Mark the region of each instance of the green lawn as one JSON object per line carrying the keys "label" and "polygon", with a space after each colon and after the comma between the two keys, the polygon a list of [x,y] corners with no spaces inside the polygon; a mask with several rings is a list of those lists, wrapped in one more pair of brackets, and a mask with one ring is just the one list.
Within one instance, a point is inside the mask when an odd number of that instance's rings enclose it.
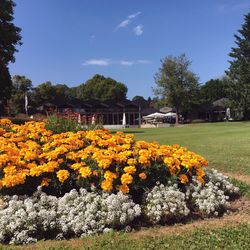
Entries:
{"label": "green lawn", "polygon": [[225,172],[237,172],[243,174],[250,175],[250,122],[224,122],[222,123],[196,124],[186,125],[178,127],[143,129],[126,129],[125,133],[135,133],[135,138],[140,140],[157,141],[163,144],[174,144],[176,143],[188,147],[188,149],[196,152],[205,157],[209,162],[209,166]]}
{"label": "green lawn", "polygon": [[194,249],[198,250],[203,249],[212,249],[245,250],[249,249],[250,243],[250,239],[249,235],[250,229],[250,223],[235,227],[217,229],[195,230],[179,234],[160,236],[144,236],[136,238],[131,236],[133,234],[117,233],[112,233],[96,236],[89,236],[85,238],[74,240],[64,241],[40,241],[39,243],[26,246],[12,247],[0,247],[0,249],[19,249],[34,250],[38,249],[43,250],[55,249],[60,250],[76,249],[107,250],[126,250],[124,249],[133,250],[147,250],[174,249],[178,250],[187,249]]}
{"label": "green lawn", "polygon": [[[197,124],[166,128],[156,129],[126,129],[125,133],[134,133],[136,139],[152,141],[158,141],[163,144],[172,144],[177,143],[204,156],[209,161],[210,166],[222,171],[250,175],[250,122],[240,122],[228,123]],[[148,236],[135,238],[132,234],[116,233],[104,235],[87,237],[82,239],[78,239],[66,241],[42,241],[34,245],[23,246],[19,247],[0,246],[0,249],[91,249],[103,250],[118,249],[212,249],[249,249],[250,243],[250,222],[239,226],[216,229],[193,230],[177,235],[157,236],[159,237]],[[242,183],[238,182],[244,192],[250,196],[250,187]]]}

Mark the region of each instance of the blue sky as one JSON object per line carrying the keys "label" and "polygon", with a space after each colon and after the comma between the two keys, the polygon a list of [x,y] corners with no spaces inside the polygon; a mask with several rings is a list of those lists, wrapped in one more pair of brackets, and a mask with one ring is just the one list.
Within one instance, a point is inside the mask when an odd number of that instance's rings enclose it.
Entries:
{"label": "blue sky", "polygon": [[128,99],[138,94],[146,97],[153,96],[152,87],[155,87],[154,76],[161,65],[161,60],[169,55],[177,56],[183,53],[192,61],[191,70],[199,76],[201,84],[210,79],[222,76],[228,67],[229,53],[231,48],[234,44],[234,35],[243,23],[244,15],[250,11],[250,2],[245,0],[178,0],[172,1],[166,0],[41,0],[16,0],[15,15],[15,24],[22,28],[23,44],[16,55],[16,62],[10,65],[10,71],[12,75],[18,74],[23,75],[32,80],[34,86],[46,81],[50,81],[54,84],[63,83],[71,87],[76,86],[84,82],[96,73],[111,77],[126,84],[128,88]]}

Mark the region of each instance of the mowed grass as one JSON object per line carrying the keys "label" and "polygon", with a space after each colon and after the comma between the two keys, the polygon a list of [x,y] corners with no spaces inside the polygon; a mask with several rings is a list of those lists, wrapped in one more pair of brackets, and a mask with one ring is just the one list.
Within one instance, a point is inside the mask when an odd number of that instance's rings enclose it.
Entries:
{"label": "mowed grass", "polygon": [[[123,130],[127,133],[134,133],[137,140],[157,141],[163,144],[178,144],[198,153],[205,157],[209,162],[209,166],[224,172],[231,172],[241,174],[250,175],[250,122],[238,122],[226,123],[197,124],[186,125],[178,127],[163,128],[157,129],[129,129]],[[230,226],[222,228],[206,229],[201,230],[193,229],[184,233],[153,236],[149,233],[144,236],[137,237],[132,233],[127,234],[119,232],[94,236],[90,236],[85,238],[59,241],[41,241],[36,244],[24,246],[8,246],[0,245],[0,249],[24,249],[28,250],[43,249],[59,249],[63,250],[70,249],[94,249],[98,250],[127,249],[223,249],[250,249],[250,222],[240,225],[234,227]],[[236,181],[235,182],[248,197],[250,197],[250,187],[244,183]],[[157,228],[145,230],[154,232],[157,231]]]}
{"label": "mowed grass", "polygon": [[75,240],[51,241],[41,241],[36,244],[33,244],[25,246],[4,246],[0,249],[6,249],[47,250],[57,249],[58,250],[78,249],[105,250],[141,250],[139,249],[147,250],[174,249],[178,250],[187,249],[212,249],[245,250],[249,249],[250,243],[250,239],[249,235],[250,229],[250,223],[247,224],[243,224],[237,227],[233,227],[201,230],[194,230],[183,233],[175,233],[174,235],[156,236],[151,236],[133,237],[133,233],[126,234],[124,233],[112,233],[101,235],[85,237],[85,238]]}
{"label": "mowed grass", "polygon": [[186,147],[190,150],[200,154],[206,158],[209,162],[209,166],[224,172],[231,172],[250,175],[250,122],[224,122],[220,123],[192,124],[177,127],[141,129],[129,129],[123,130],[127,133],[134,133],[137,140],[157,141],[163,144],[179,144]]}

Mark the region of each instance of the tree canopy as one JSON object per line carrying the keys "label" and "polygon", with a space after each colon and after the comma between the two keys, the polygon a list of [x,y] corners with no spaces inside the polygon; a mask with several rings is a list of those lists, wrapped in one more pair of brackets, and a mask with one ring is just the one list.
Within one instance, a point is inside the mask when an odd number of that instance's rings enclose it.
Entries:
{"label": "tree canopy", "polygon": [[227,77],[223,77],[220,79],[211,79],[201,86],[200,93],[200,101],[203,103],[210,103],[215,101],[219,99],[228,97],[228,90],[229,86],[228,79]]}
{"label": "tree canopy", "polygon": [[10,104],[11,108],[13,114],[14,113],[24,112],[25,100],[25,95],[29,95],[28,94],[32,89],[32,81],[24,76],[16,75],[12,78],[13,87],[11,96],[10,100]]}
{"label": "tree canopy", "polygon": [[178,116],[180,111],[187,108],[192,105],[193,102],[195,102],[195,98],[197,98],[199,89],[198,77],[192,72],[188,69],[191,63],[186,57],[184,53],[178,57],[168,56],[162,61],[162,66],[156,74],[155,76],[155,80],[157,87],[153,90],[156,95],[166,99],[167,103],[172,106],[176,109],[177,116],[176,123],[178,123]]}
{"label": "tree canopy", "polygon": [[11,77],[9,73],[8,64],[10,62],[14,62],[15,60],[14,54],[17,50],[16,46],[21,44],[21,34],[20,36],[21,29],[13,24],[13,18],[14,10],[15,3],[11,0],[0,0],[0,57],[0,87],[1,85],[0,92],[0,101],[1,103],[5,102],[10,96],[12,86]]}
{"label": "tree canopy", "polygon": [[74,96],[78,98],[83,100],[87,100],[94,99],[102,101],[111,100],[117,101],[126,99],[127,92],[128,90],[126,86],[122,83],[115,80],[109,77],[105,77],[101,75],[97,74],[92,77],[92,78],[88,80],[84,83],[75,88],[71,92]]}
{"label": "tree canopy", "polygon": [[69,95],[69,87],[66,86],[68,85],[62,84],[53,85],[50,81],[48,81],[39,85],[35,88],[34,89],[32,95],[32,103],[36,106],[38,106],[44,104],[44,103],[53,101],[56,99],[67,100]]}
{"label": "tree canopy", "polygon": [[240,34],[235,35],[235,41],[236,47],[232,48],[229,55],[232,59],[232,61],[229,61],[230,65],[229,70],[225,72],[229,77],[231,81],[230,88],[230,99],[232,99],[234,103],[235,107],[242,110],[245,118],[250,118],[250,12],[245,17],[245,21],[241,29],[237,32]]}

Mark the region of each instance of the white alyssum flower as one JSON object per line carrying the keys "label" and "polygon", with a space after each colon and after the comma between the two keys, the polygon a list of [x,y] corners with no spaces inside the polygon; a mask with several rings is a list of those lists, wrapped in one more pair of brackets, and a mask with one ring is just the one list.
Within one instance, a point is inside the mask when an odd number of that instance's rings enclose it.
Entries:
{"label": "white alyssum flower", "polygon": [[149,220],[154,224],[161,222],[166,222],[170,219],[179,219],[184,217],[188,215],[190,211],[189,210],[186,204],[185,198],[185,194],[178,189],[177,185],[167,186],[161,184],[155,186],[151,191],[145,194],[144,209],[144,213]]}
{"label": "white alyssum flower", "polygon": [[83,236],[100,232],[107,232],[112,230],[112,228],[125,227],[137,217],[141,214],[141,207],[133,202],[130,197],[121,193],[115,194],[92,192],[82,189],[78,193],[75,189],[59,198],[45,194],[39,189],[32,197],[22,196],[5,196],[6,207],[0,211],[0,242],[15,244],[24,244],[34,242],[46,236],[57,239],[61,239],[65,237]]}

